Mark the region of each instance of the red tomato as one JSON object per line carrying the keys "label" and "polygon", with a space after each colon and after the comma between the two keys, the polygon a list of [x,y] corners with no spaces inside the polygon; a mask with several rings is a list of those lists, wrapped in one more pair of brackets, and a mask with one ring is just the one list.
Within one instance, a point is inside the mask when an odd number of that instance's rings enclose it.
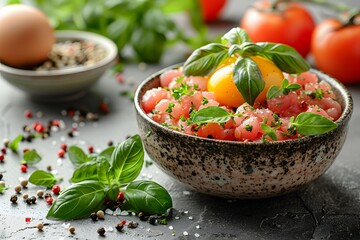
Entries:
{"label": "red tomato", "polygon": [[226,4],[226,0],[200,0],[200,6],[201,4],[203,18],[205,22],[211,22],[217,20],[218,17],[221,11],[225,5]]}
{"label": "red tomato", "polygon": [[360,24],[355,25],[355,24],[344,25],[339,20],[333,19],[327,19],[320,23],[315,29],[312,40],[312,52],[317,68],[331,75],[344,83],[351,83],[360,82],[360,73],[359,69],[360,59]]}
{"label": "red tomato", "polygon": [[306,57],[310,50],[311,42],[311,36],[315,26],[314,20],[306,8],[296,3],[287,3],[277,4],[275,9],[270,1],[263,0],[257,2],[250,8],[246,10],[240,24],[240,26],[246,30],[253,42],[273,42],[286,44],[291,46],[297,50],[303,57]]}

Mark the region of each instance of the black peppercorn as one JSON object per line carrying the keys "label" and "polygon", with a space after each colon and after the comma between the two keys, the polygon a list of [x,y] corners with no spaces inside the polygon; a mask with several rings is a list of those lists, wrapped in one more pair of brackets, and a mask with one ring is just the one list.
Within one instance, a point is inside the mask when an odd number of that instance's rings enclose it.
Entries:
{"label": "black peppercorn", "polygon": [[91,212],[90,217],[93,221],[97,221],[98,218],[96,213],[92,213]]}
{"label": "black peppercorn", "polygon": [[109,147],[112,146],[113,146],[113,141],[110,140],[107,144]]}
{"label": "black peppercorn", "polygon": [[32,202],[31,198],[28,198],[25,200],[28,205],[31,205],[32,203]]}
{"label": "black peppercorn", "polygon": [[30,199],[31,203],[34,204],[36,203],[36,197],[35,196],[31,196]]}
{"label": "black peppercorn", "polygon": [[106,231],[104,230],[106,229],[102,227],[98,229],[97,232],[100,236],[104,236]]}
{"label": "black peppercorn", "polygon": [[3,176],[2,172],[1,174],[0,172],[0,180],[2,180]]}
{"label": "black peppercorn", "polygon": [[115,227],[117,231],[122,231],[124,226],[122,223],[118,223]]}
{"label": "black peppercorn", "polygon": [[17,199],[18,199],[16,195],[12,195],[10,198],[10,201],[13,203],[17,203]]}
{"label": "black peppercorn", "polygon": [[128,223],[128,228],[132,228],[133,229],[137,228],[139,224],[137,222],[131,221]]}
{"label": "black peppercorn", "polygon": [[156,217],[152,216],[151,215],[148,219],[148,222],[152,225],[156,225],[157,221]]}
{"label": "black peppercorn", "polygon": [[44,197],[45,199],[49,197],[52,197],[51,193],[47,192],[48,193],[45,193]]}
{"label": "black peppercorn", "polygon": [[148,217],[142,212],[140,212],[139,211],[138,216],[141,221],[146,221]]}

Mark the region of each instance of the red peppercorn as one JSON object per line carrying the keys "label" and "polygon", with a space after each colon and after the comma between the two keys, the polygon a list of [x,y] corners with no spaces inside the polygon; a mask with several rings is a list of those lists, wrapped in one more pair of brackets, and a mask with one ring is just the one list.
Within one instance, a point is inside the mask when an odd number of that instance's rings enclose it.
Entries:
{"label": "red peppercorn", "polygon": [[57,195],[60,193],[60,186],[58,185],[54,185],[52,188],[52,192]]}
{"label": "red peppercorn", "polygon": [[36,131],[40,133],[44,132],[45,128],[42,124],[40,124],[40,123],[36,125],[35,130]]}
{"label": "red peppercorn", "polygon": [[38,125],[41,124],[41,123],[37,121],[38,122],[34,122],[32,125],[32,129],[34,129],[35,130]]}
{"label": "red peppercorn", "polygon": [[4,154],[8,153],[7,152],[6,148],[1,148],[1,152]]}
{"label": "red peppercorn", "polygon": [[21,171],[24,173],[28,172],[27,171],[27,166],[23,164],[20,166]]}
{"label": "red peppercorn", "polygon": [[93,146],[89,146],[88,149],[89,153],[93,153],[94,151],[94,147]]}
{"label": "red peppercorn", "polygon": [[67,144],[62,144],[61,143],[60,148],[66,152],[67,152]]}
{"label": "red peppercorn", "polygon": [[104,102],[100,102],[99,107],[100,111],[106,114],[110,112],[110,110],[108,104]]}
{"label": "red peppercorn", "polygon": [[117,197],[117,201],[119,202],[123,202],[125,198],[124,195],[124,193],[123,192],[119,192],[118,196]]}
{"label": "red peppercorn", "polygon": [[52,205],[53,201],[53,198],[51,197],[47,197],[45,200],[48,205]]}
{"label": "red peppercorn", "polygon": [[3,162],[5,157],[4,156],[3,154],[0,154],[0,162]]}
{"label": "red peppercorn", "polygon": [[63,158],[65,154],[65,150],[61,149],[57,152],[58,157]]}
{"label": "red peppercorn", "polygon": [[56,119],[52,121],[52,126],[54,126],[59,127],[60,125],[60,124],[59,120]]}
{"label": "red peppercorn", "polygon": [[122,220],[120,223],[123,225],[126,225],[126,220]]}
{"label": "red peppercorn", "polygon": [[32,118],[33,116],[33,115],[31,110],[25,110],[24,115],[26,118]]}

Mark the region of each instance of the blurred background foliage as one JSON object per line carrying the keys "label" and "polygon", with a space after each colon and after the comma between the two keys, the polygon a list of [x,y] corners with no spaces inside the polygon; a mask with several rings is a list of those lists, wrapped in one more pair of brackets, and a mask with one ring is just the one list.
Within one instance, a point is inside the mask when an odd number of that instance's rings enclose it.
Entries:
{"label": "blurred background foliage", "polygon": [[[165,48],[176,43],[182,43],[186,45],[192,50],[208,42],[206,39],[207,33],[207,28],[202,19],[200,2],[192,0],[182,0],[180,1],[168,0],[66,0],[8,0],[7,4],[28,3],[37,7],[41,10],[48,16],[53,27],[57,30],[78,30],[94,32],[111,38],[116,44],[121,55],[125,47],[129,47],[131,51],[130,56],[140,62],[154,63],[159,62],[164,52]],[[191,24],[193,32],[190,35],[188,29],[181,28],[176,22],[176,16],[180,14],[184,15]]]}

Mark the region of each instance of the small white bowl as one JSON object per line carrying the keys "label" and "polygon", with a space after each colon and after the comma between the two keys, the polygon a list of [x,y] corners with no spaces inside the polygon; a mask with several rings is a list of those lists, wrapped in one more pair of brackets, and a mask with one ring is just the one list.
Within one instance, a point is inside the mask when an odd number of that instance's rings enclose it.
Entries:
{"label": "small white bowl", "polygon": [[65,30],[67,31],[56,31],[56,42],[63,42],[69,40],[87,40],[99,45],[105,49],[106,53],[105,58],[92,65],[86,66],[78,66],[71,68],[59,70],[39,71],[14,68],[0,63],[0,76],[14,86],[22,90],[34,100],[47,101],[64,101],[73,99],[84,95],[89,88],[96,82],[97,82],[107,69],[109,69],[115,62],[118,51],[114,42],[103,36],[94,33],[79,31]]}

